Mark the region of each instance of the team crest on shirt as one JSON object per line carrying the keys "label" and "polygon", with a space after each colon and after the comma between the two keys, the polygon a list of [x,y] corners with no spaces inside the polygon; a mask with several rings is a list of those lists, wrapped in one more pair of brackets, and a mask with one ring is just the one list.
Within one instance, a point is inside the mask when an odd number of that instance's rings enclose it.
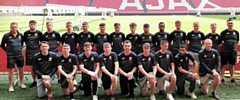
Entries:
{"label": "team crest on shirt", "polygon": [[21,39],[21,36],[18,36],[19,39]]}
{"label": "team crest on shirt", "polygon": [[105,40],[107,38],[105,34],[104,37]]}
{"label": "team crest on shirt", "polygon": [[88,38],[91,38],[90,34],[89,36],[88,34]]}
{"label": "team crest on shirt", "polygon": [[52,57],[49,57],[49,61],[52,61]]}
{"label": "team crest on shirt", "polygon": [[38,58],[38,61],[42,60],[40,59],[42,58]]}
{"label": "team crest on shirt", "polygon": [[120,38],[123,36],[119,35]]}
{"label": "team crest on shirt", "polygon": [[55,34],[52,34],[52,37],[56,37]]}
{"label": "team crest on shirt", "polygon": [[109,60],[113,59],[111,58],[113,57],[109,56]]}
{"label": "team crest on shirt", "polygon": [[201,37],[201,34],[198,34],[198,37]]}
{"label": "team crest on shirt", "polygon": [[66,60],[61,60],[61,62],[64,62]]}
{"label": "team crest on shirt", "polygon": [[71,64],[72,60],[70,58],[68,62],[70,62]]}
{"label": "team crest on shirt", "polygon": [[215,58],[215,54],[213,54],[212,57]]}
{"label": "team crest on shirt", "polygon": [[169,58],[169,55],[166,55],[166,58]]}
{"label": "team crest on shirt", "polygon": [[94,61],[94,57],[91,57],[91,61]]}
{"label": "team crest on shirt", "polygon": [[72,35],[71,38],[74,39],[74,35]]}
{"label": "team crest on shirt", "polygon": [[235,31],[234,33],[233,31],[233,35],[236,35]]}
{"label": "team crest on shirt", "polygon": [[217,41],[218,40],[218,36],[216,36]]}
{"label": "team crest on shirt", "polygon": [[181,36],[183,36],[183,33],[180,33]]}
{"label": "team crest on shirt", "polygon": [[188,59],[188,57],[185,57],[186,62]]}
{"label": "team crest on shirt", "polygon": [[136,40],[139,38],[136,36],[135,39]]}
{"label": "team crest on shirt", "polygon": [[164,35],[165,38],[167,38],[167,35]]}
{"label": "team crest on shirt", "polygon": [[150,37],[149,35],[149,39],[152,39],[151,35]]}
{"label": "team crest on shirt", "polygon": [[151,61],[151,58],[149,56],[148,61]]}
{"label": "team crest on shirt", "polygon": [[129,57],[129,61],[133,60],[132,59],[132,57]]}
{"label": "team crest on shirt", "polygon": [[83,37],[83,35],[80,36]]}
{"label": "team crest on shirt", "polygon": [[36,34],[35,32],[35,36],[38,36],[37,32]]}

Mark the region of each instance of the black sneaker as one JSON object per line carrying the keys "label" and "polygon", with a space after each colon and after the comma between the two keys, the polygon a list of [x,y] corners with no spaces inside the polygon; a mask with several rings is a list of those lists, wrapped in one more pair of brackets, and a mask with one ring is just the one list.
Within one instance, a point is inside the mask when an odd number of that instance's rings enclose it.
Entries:
{"label": "black sneaker", "polygon": [[233,83],[237,85],[238,83],[235,79],[231,79],[231,83]]}
{"label": "black sneaker", "polygon": [[219,97],[216,92],[212,92],[213,99],[214,98],[218,100],[219,98]]}
{"label": "black sneaker", "polygon": [[37,86],[37,82],[35,80],[29,87],[29,88],[36,87]]}
{"label": "black sneaker", "polygon": [[133,94],[129,94],[128,98],[135,99],[135,95]]}
{"label": "black sneaker", "polygon": [[221,84],[226,85],[226,83],[224,79],[221,79]]}

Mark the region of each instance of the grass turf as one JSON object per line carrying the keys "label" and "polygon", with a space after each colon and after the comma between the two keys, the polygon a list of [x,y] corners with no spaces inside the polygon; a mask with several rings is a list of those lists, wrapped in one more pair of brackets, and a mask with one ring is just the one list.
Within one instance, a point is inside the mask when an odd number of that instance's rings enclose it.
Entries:
{"label": "grass turf", "polygon": [[[150,32],[154,34],[154,33],[158,31],[158,23],[162,21],[166,23],[166,32],[170,32],[175,29],[174,23],[177,19],[182,21],[182,30],[188,32],[192,30],[192,24],[195,20],[200,22],[200,30],[206,34],[206,33],[210,32],[210,23],[214,22],[218,24],[217,32],[219,32],[226,28],[226,20],[229,16],[214,15],[216,16],[208,16],[202,16],[201,18],[193,16],[120,16],[110,17],[106,20],[100,20],[101,16],[88,16],[84,17],[84,20],[89,22],[89,30],[96,34],[99,30],[98,24],[102,22],[106,23],[106,32],[110,33],[114,31],[113,25],[116,21],[121,23],[121,31],[128,35],[129,31],[129,23],[133,22],[137,23],[137,32],[142,34],[142,26],[145,22],[150,24]],[[37,96],[37,92],[36,88],[26,89],[20,89],[20,87],[15,86],[15,92],[12,93],[8,92],[8,80],[7,75],[0,75],[0,100],[29,100],[27,99],[34,100],[38,100]],[[42,29],[42,25],[43,17],[35,16],[26,16],[22,17],[16,16],[6,17],[2,16],[0,19],[0,38],[2,38],[3,34],[9,31],[9,24],[14,21],[18,23],[20,33],[28,30],[28,21],[32,19],[37,20],[38,24],[37,29],[40,30]],[[222,100],[227,99],[227,100],[238,99],[240,98],[238,91],[240,87],[229,83],[229,79],[227,79],[228,83],[227,85],[220,85],[218,89],[218,94]],[[77,23],[74,23],[75,18],[72,16],[59,16],[54,18],[53,23],[54,27],[53,28],[57,31],[61,33],[61,34],[65,32],[65,22],[70,21],[77,25]],[[63,92],[62,94],[61,88],[56,85],[56,79],[53,86],[54,100],[65,100],[69,97],[63,97]],[[200,94],[199,89],[197,84],[196,88],[195,93],[198,97],[199,100],[213,100],[210,97],[210,93],[205,96]],[[182,96],[177,95],[174,91],[173,95],[176,100],[191,100],[186,95]],[[137,95],[137,100],[146,100],[150,97],[140,97],[139,92],[139,87],[135,89],[135,95]],[[103,88],[99,88],[99,100],[105,100],[104,92]],[[121,96],[119,86],[116,93],[118,100],[124,100],[127,99]],[[155,93],[158,100],[166,99],[165,95],[163,96],[157,95],[157,88]],[[25,81],[28,86],[32,82],[31,75],[26,76],[30,79]],[[237,15],[237,20],[233,22],[236,26],[240,24],[239,18]],[[76,92],[75,95],[76,99],[80,99],[79,92]],[[83,100],[90,100],[92,97],[83,97]],[[42,31],[44,32],[46,31],[45,22]],[[187,82],[186,87],[186,92],[187,92],[189,84]],[[77,80],[80,81],[80,76],[79,74]],[[235,26],[236,30],[238,28]],[[5,66],[0,66],[1,68]],[[211,92],[211,87],[209,91]],[[83,94],[83,92],[80,93]]]}

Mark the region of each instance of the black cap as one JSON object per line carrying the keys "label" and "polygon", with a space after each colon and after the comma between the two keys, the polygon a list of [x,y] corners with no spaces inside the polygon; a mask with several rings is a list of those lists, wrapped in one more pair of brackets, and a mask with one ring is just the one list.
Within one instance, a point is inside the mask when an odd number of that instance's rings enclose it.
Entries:
{"label": "black cap", "polygon": [[150,25],[146,23],[143,25],[144,28],[148,28]]}

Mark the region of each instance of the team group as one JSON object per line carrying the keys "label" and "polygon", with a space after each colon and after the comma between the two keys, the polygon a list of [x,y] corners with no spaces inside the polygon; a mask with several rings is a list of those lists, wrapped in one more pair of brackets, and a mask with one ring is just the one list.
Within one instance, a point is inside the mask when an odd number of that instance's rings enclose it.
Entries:
{"label": "team group", "polygon": [[[170,33],[165,32],[165,26],[164,22],[159,22],[159,32],[152,34],[149,32],[150,24],[143,24],[143,34],[136,34],[136,23],[130,23],[130,32],[125,38],[125,34],[121,32],[119,23],[114,24],[115,31],[109,35],[105,31],[106,26],[105,23],[98,24],[100,32],[95,35],[89,31],[87,22],[82,22],[82,32],[78,34],[73,32],[71,22],[66,23],[67,32],[60,36],[59,32],[53,31],[53,22],[46,22],[47,32],[43,33],[35,29],[37,23],[34,19],[28,23],[30,29],[22,34],[18,30],[18,24],[13,21],[10,25],[10,32],[5,34],[2,39],[1,46],[7,55],[7,67],[9,70],[8,79],[9,77],[9,91],[14,92],[13,83],[14,64],[16,64],[19,72],[21,89],[26,87],[23,82],[23,70],[24,62],[22,54],[22,50],[24,42],[26,46],[26,65],[32,65],[31,75],[32,73],[33,82],[29,87],[37,86],[38,97],[41,98],[47,94],[49,100],[53,100],[52,85],[52,81],[57,74],[58,83],[62,88],[64,95],[69,96],[71,100],[74,100],[74,80],[76,80],[75,74],[76,74],[78,67],[82,73],[82,79],[80,82],[80,86],[86,96],[92,95],[92,100],[98,100],[97,92],[98,88],[102,84],[106,94],[110,100],[116,100],[115,93],[117,87],[119,74],[120,87],[122,95],[128,95],[128,97],[134,99],[134,89],[137,83],[140,88],[142,96],[146,96],[150,87],[150,100],[156,100],[154,93],[157,84],[159,94],[164,95],[166,91],[165,81],[169,81],[167,95],[167,99],[174,100],[172,93],[175,88],[178,95],[183,95],[185,92],[185,80],[190,82],[188,95],[193,99],[198,99],[194,93],[196,81],[200,79],[201,93],[205,95],[208,94],[209,80],[213,78],[212,98],[220,99],[216,92],[218,86],[220,82],[225,85],[224,74],[226,65],[229,64],[230,68],[230,75],[231,83],[238,84],[233,77],[235,63],[237,54],[236,47],[239,40],[239,32],[233,29],[233,20],[227,20],[227,29],[223,30],[220,34],[216,34],[217,23],[210,24],[211,32],[205,36],[199,29],[199,22],[193,22],[193,30],[187,34],[181,30],[181,21],[175,21],[176,29]],[[218,52],[218,46],[222,44],[222,51],[220,55]],[[62,44],[62,50],[60,54],[57,47]],[[201,49],[204,44],[205,48]]]}

